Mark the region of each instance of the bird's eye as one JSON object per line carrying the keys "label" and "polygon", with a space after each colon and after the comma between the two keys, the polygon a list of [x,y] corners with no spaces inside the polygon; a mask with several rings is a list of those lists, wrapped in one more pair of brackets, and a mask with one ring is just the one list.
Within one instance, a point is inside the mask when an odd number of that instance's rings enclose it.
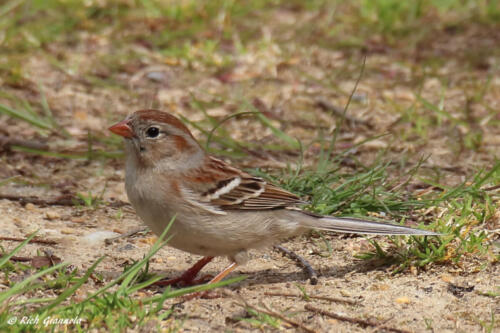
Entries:
{"label": "bird's eye", "polygon": [[146,132],[147,137],[152,138],[157,138],[160,132],[159,128],[157,127],[152,126],[147,129]]}

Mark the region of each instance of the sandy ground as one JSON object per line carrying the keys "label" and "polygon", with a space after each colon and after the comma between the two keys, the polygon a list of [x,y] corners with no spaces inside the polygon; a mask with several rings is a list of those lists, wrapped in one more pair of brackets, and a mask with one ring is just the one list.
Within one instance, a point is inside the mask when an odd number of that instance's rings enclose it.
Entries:
{"label": "sandy ground", "polygon": [[[495,289],[500,283],[500,265],[481,267],[483,263],[468,259],[466,267],[430,265],[425,271],[412,270],[393,276],[389,267],[380,262],[358,260],[353,255],[369,248],[366,239],[328,235],[327,239],[332,245],[333,255],[323,258],[316,253],[321,249],[308,237],[304,236],[281,244],[307,259],[319,274],[319,284],[311,286],[304,272],[296,263],[272,249],[253,252],[253,259],[246,265],[237,269],[231,276],[247,275],[246,280],[224,289],[230,291],[215,299],[197,299],[179,303],[179,300],[169,300],[167,304],[177,304],[175,318],[183,322],[183,331],[203,332],[228,330],[239,331],[257,330],[255,326],[237,319],[246,316],[246,311],[238,305],[244,302],[257,307],[267,307],[279,313],[294,314],[291,318],[318,332],[349,332],[366,331],[361,326],[326,317],[303,309],[306,304],[349,317],[373,320],[391,327],[419,332],[428,330],[436,332],[478,332],[482,330],[479,321],[490,323],[492,315],[498,316],[500,309],[498,300],[480,294]],[[19,255],[31,256],[46,249],[77,268],[86,269],[103,254],[107,256],[97,270],[106,277],[117,276],[122,270],[123,265],[142,258],[155,239],[151,234],[141,234],[116,241],[110,245],[105,245],[104,238],[142,226],[130,207],[117,208],[100,208],[94,209],[56,206],[44,207],[2,200],[0,204],[0,223],[2,236],[23,237],[39,228],[39,238],[54,240],[58,245],[29,244]],[[168,247],[161,250],[151,261],[151,269],[174,278],[199,258]],[[108,184],[108,194],[123,198],[121,172],[105,166],[103,176],[117,178]],[[301,294],[300,287],[312,296],[325,296],[358,302],[353,304],[313,299],[307,301],[300,297],[269,296],[265,293],[286,293]],[[214,275],[228,264],[225,258],[217,258],[202,271]],[[452,293],[451,283],[470,291]],[[138,297],[155,293],[162,289],[140,291]],[[14,242],[1,242],[7,251],[15,246]]]}

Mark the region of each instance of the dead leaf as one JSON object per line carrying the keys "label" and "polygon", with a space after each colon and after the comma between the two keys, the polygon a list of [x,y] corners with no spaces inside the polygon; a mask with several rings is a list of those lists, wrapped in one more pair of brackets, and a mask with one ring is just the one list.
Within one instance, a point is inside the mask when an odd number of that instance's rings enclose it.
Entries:
{"label": "dead leaf", "polygon": [[49,255],[51,256],[36,256],[31,259],[31,265],[32,267],[37,269],[46,266],[50,267],[55,265],[61,263],[61,259],[58,257],[54,255]]}

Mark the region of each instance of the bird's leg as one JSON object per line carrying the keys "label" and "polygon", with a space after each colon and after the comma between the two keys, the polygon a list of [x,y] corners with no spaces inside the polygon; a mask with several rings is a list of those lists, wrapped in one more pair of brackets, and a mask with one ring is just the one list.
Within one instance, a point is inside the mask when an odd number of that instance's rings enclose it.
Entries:
{"label": "bird's leg", "polygon": [[[237,263],[233,262],[222,271],[209,281],[207,284],[213,284],[218,282],[225,278],[228,275],[238,266]],[[189,300],[200,297],[203,298],[213,298],[220,297],[220,295],[215,295],[215,297],[209,292],[211,291],[206,291],[202,292],[198,292],[190,294],[187,295],[182,298],[185,300]]]}
{"label": "bird's leg", "polygon": [[221,272],[218,274],[207,283],[210,284],[216,283],[220,281],[226,277],[229,274],[237,267],[237,263],[235,262],[233,262]]}
{"label": "bird's leg", "polygon": [[206,256],[201,259],[197,262],[180,276],[172,279],[164,280],[157,281],[154,285],[160,286],[164,286],[175,285],[181,283],[186,286],[194,285],[200,283],[202,283],[205,277],[199,279],[195,279],[201,269],[211,261],[214,257]]}

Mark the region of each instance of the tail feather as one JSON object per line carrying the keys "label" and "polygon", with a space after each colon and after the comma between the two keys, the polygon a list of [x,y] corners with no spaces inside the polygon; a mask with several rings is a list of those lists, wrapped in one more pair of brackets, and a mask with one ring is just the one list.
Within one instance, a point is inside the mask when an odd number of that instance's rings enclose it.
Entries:
{"label": "tail feather", "polygon": [[327,217],[323,217],[321,218],[313,219],[317,222],[310,226],[316,229],[345,233],[365,234],[388,235],[425,235],[429,236],[434,235],[441,235],[440,233],[424,230],[411,228],[393,224],[369,221],[351,218]]}

